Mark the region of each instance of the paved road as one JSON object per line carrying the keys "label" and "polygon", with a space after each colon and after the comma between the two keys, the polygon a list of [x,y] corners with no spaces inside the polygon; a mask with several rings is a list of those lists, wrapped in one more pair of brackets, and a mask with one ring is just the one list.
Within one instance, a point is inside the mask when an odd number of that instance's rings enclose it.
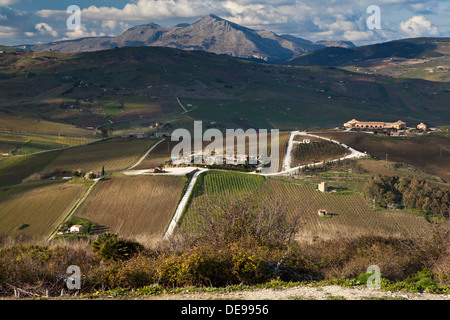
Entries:
{"label": "paved road", "polygon": [[[165,173],[152,173],[151,170],[131,170],[139,164],[142,160],[122,173],[128,175],[174,175],[183,176],[192,171],[198,169],[199,171],[194,174],[184,195],[178,206],[165,234],[163,239],[168,239],[173,233],[184,210],[199,175],[209,169],[206,169],[193,167],[177,168],[168,168]],[[360,158],[367,157],[367,154],[363,153],[337,141],[304,132],[294,131],[291,134],[288,145],[286,157],[285,156],[282,172],[262,174],[260,175],[269,176],[288,175],[296,173],[300,169],[306,166],[300,166],[291,168],[291,154],[294,143],[294,137],[298,135],[304,136],[315,137],[339,144],[349,150],[350,154],[342,158],[333,160],[334,161],[356,158]],[[145,158],[157,144],[146,153]],[[311,164],[314,165],[320,165],[323,163]],[[247,174],[255,174],[255,172],[251,172]]]}
{"label": "paved road", "polygon": [[[291,154],[294,143],[294,137],[298,135],[302,136],[306,136],[318,138],[339,144],[349,150],[350,154],[344,157],[337,159],[331,161],[334,162],[341,160],[350,159],[355,159],[367,157],[368,155],[364,153],[354,149],[338,141],[331,139],[304,132],[296,131],[292,131],[289,141],[286,155],[284,161],[283,167],[283,171],[275,173],[261,174],[267,176],[289,175],[294,174],[300,169],[307,166],[305,165],[291,168],[290,163],[291,165]],[[308,166],[314,166],[323,164],[320,161],[319,163],[311,164]]]}
{"label": "paved road", "polygon": [[165,140],[163,139],[162,139],[152,146],[141,158],[132,166],[125,170],[131,170],[136,167],[140,164],[141,164],[144,159],[147,158],[147,157],[152,150],[159,144],[163,141]]}
{"label": "paved road", "polygon": [[206,169],[199,169],[194,175],[191,180],[185,193],[183,197],[178,205],[177,209],[168,227],[164,236],[164,239],[168,239],[173,233],[174,229],[175,229],[182,214],[189,198],[192,192],[194,186],[199,175],[204,172],[208,170]]}

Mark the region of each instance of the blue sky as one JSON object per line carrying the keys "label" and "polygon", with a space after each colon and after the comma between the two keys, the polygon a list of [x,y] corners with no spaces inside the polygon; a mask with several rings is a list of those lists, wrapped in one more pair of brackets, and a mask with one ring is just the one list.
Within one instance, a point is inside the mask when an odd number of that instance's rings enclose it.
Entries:
{"label": "blue sky", "polygon": [[[9,45],[32,44],[91,36],[114,36],[133,26],[150,22],[154,22],[164,26],[171,26],[184,22],[191,23],[208,14],[215,14],[223,18],[250,28],[270,30],[279,34],[290,34],[313,41],[324,40],[348,40],[361,45],[397,39],[423,36],[450,37],[450,0],[431,0],[427,1],[409,0],[281,0],[277,1],[259,0],[79,0],[0,0],[0,44]],[[78,5],[81,10],[81,28],[76,30],[67,30],[66,21],[70,15],[65,11],[69,5]],[[370,5],[377,5],[381,11],[381,29],[368,29],[366,22],[369,16],[366,11]]]}

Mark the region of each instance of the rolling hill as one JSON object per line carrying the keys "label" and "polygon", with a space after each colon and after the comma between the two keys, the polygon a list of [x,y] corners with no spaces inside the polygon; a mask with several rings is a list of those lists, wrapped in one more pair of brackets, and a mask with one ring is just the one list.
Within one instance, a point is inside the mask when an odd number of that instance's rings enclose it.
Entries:
{"label": "rolling hill", "polygon": [[11,117],[34,118],[86,128],[106,125],[117,132],[147,128],[156,121],[166,124],[165,130],[192,125],[192,119],[202,120],[210,125],[221,128],[258,128],[288,130],[305,128],[338,126],[352,118],[391,121],[402,119],[413,126],[423,121],[433,125],[446,125],[450,118],[447,102],[450,97],[449,84],[442,82],[435,82],[412,79],[398,79],[374,74],[358,73],[340,68],[309,66],[285,66],[250,62],[202,51],[190,51],[159,47],[128,47],[87,53],[33,52],[0,55],[0,113]]}
{"label": "rolling hill", "polygon": [[347,66],[351,65],[360,66],[370,66],[379,63],[379,59],[395,58],[402,59],[425,59],[441,57],[449,53],[448,48],[450,42],[450,38],[413,38],[393,41],[371,45],[351,48],[337,47],[330,47],[312,52],[302,53],[288,60],[287,63],[294,65],[304,65],[341,66]]}

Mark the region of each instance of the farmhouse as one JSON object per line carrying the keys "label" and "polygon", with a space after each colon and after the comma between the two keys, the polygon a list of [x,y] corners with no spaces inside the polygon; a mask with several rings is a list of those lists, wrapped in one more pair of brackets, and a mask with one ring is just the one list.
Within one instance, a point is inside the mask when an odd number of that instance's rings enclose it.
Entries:
{"label": "farmhouse", "polygon": [[83,226],[81,225],[74,225],[70,227],[69,230],[70,233],[78,233],[82,230]]}
{"label": "farmhouse", "polygon": [[85,172],[84,179],[88,180],[89,179],[95,179],[101,176],[97,173],[91,172],[87,172],[86,174]]}
{"label": "farmhouse", "polygon": [[396,122],[392,123],[387,122],[365,121],[359,121],[355,119],[352,119],[344,124],[344,127],[348,128],[365,129],[405,129],[406,127],[406,123],[400,120]]}

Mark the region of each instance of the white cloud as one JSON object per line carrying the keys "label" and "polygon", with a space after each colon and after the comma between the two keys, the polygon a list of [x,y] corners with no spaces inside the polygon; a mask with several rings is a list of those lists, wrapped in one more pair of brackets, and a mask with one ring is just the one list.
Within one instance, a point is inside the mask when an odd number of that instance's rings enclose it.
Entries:
{"label": "white cloud", "polygon": [[104,20],[106,21],[102,21],[101,28],[104,30],[109,29],[107,30],[113,31],[117,31],[122,32],[132,27],[131,26],[131,25],[125,22],[113,20]]}
{"label": "white cloud", "polygon": [[[343,39],[367,43],[398,39],[406,35],[413,36],[426,34],[431,35],[437,34],[437,28],[432,25],[427,25],[428,20],[422,17],[428,13],[438,13],[437,6],[438,0],[377,0],[374,4],[374,0],[281,0],[277,1],[269,0],[133,0],[121,7],[108,6],[106,2],[96,1],[94,5],[82,9],[81,18],[87,29],[71,33],[71,38],[79,34],[84,36],[105,33],[116,35],[134,25],[150,22],[165,24],[178,21],[183,22],[193,22],[205,15],[215,14],[223,18],[250,28],[270,30],[280,34],[286,33],[313,40],[338,40]],[[382,20],[382,30],[369,32],[365,22],[368,16],[366,12],[367,6],[375,4],[381,8]],[[36,14],[42,18],[63,21],[69,17],[65,10],[46,10],[39,10]],[[399,24],[407,15],[414,17]],[[402,12],[403,17],[392,13]],[[390,27],[389,23],[393,23],[396,27]],[[99,7],[98,3],[106,3]]]}
{"label": "white cloud", "polygon": [[10,35],[15,33],[15,29],[11,27],[7,26],[1,26],[0,24],[0,36],[10,36]]}
{"label": "white cloud", "polygon": [[[128,3],[121,9],[113,7],[99,7],[92,5],[87,8],[81,10],[82,18],[91,21],[117,20],[126,21],[160,20],[174,18],[188,18],[204,16],[214,12],[218,15],[218,11],[225,14],[226,10],[221,10],[220,1],[206,0],[202,1],[194,0],[180,0],[176,1],[172,0],[165,1],[145,0],[137,0],[132,3]],[[60,18],[68,15],[66,12],[61,10],[47,10],[41,10],[36,12],[37,15],[44,18]]]}
{"label": "white cloud", "polygon": [[98,33],[94,31],[90,31],[90,32],[86,29],[85,25],[81,25],[80,28],[75,28],[77,29],[70,30],[65,33],[66,37],[59,40],[70,40],[79,38],[90,37],[96,37],[105,36],[105,33],[102,32]]}
{"label": "white cloud", "polygon": [[363,41],[365,41],[373,39],[373,32],[369,31],[361,31],[354,30],[350,31],[345,31],[343,35],[343,38],[346,40],[354,42]]}
{"label": "white cloud", "polygon": [[415,16],[405,21],[401,22],[399,26],[401,31],[406,34],[410,37],[433,36],[438,35],[438,30],[429,20],[422,16]]}
{"label": "white cloud", "polygon": [[39,31],[40,34],[45,35],[49,35],[53,37],[57,37],[58,36],[58,32],[54,30],[53,29],[51,26],[44,22],[42,22],[35,25],[35,29]]}

